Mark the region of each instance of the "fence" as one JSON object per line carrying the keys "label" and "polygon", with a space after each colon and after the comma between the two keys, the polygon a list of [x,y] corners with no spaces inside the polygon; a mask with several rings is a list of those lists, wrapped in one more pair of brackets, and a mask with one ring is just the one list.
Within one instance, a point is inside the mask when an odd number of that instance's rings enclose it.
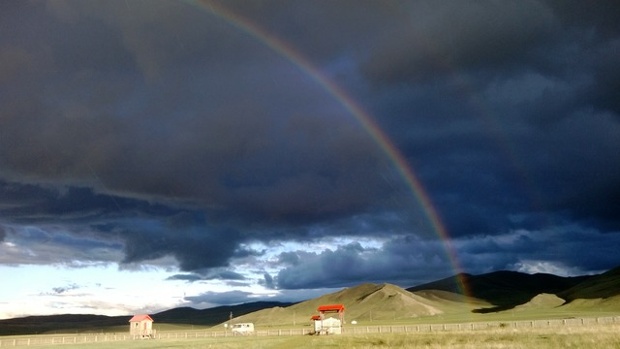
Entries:
{"label": "fence", "polygon": [[[374,326],[347,325],[342,333],[349,334],[398,333],[434,332],[457,331],[470,331],[506,328],[520,329],[531,328],[549,328],[610,325],[620,325],[620,316],[614,317],[578,318],[523,321],[483,322],[445,324],[393,325]],[[104,334],[54,335],[17,336],[0,337],[0,348],[8,347],[69,344],[107,342],[131,340],[135,338],[127,334]],[[198,330],[185,332],[173,331],[160,331],[155,334],[155,339],[189,339],[227,337],[233,336],[230,331],[205,331]],[[311,330],[307,328],[292,328],[288,329],[276,329],[256,330],[253,336],[289,336],[310,334]]]}

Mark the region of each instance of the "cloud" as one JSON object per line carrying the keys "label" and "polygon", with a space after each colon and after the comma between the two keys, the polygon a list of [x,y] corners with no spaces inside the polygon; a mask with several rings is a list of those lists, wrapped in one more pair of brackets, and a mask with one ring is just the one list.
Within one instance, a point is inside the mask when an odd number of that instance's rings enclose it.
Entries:
{"label": "cloud", "polygon": [[[541,270],[540,266],[547,266],[547,270],[553,266],[553,270],[563,270],[559,274],[581,275],[591,272],[604,272],[617,262],[612,250],[620,238],[617,234],[606,234],[576,225],[559,226],[541,230],[523,230],[511,231],[501,235],[481,237],[470,237],[457,240],[454,244],[458,252],[459,261],[464,264],[465,270],[474,270],[480,273],[488,272],[500,269],[530,271]],[[581,263],[574,263],[579,259]]]}
{"label": "cloud", "polygon": [[270,289],[275,289],[276,287],[273,277],[268,273],[264,273],[263,278],[264,276],[264,280],[258,282],[262,284],[267,288]]}
{"label": "cloud", "polygon": [[58,287],[56,287],[52,288],[53,292],[57,294],[63,294],[69,291],[75,290],[80,288],[80,286],[74,283],[71,284],[66,286]]}
{"label": "cloud", "polygon": [[246,279],[244,276],[239,273],[233,271],[227,270],[218,270],[214,268],[212,269],[207,269],[204,274],[200,273],[176,274],[171,276],[166,279],[169,280],[182,280],[190,282],[205,280],[222,280],[233,281],[235,280],[242,281]]}
{"label": "cloud", "polygon": [[456,272],[447,257],[445,247],[441,242],[435,240],[427,241],[411,236],[398,236],[387,241],[379,248],[364,248],[361,244],[354,242],[318,253],[310,253],[302,251],[288,252],[281,255],[281,261],[284,266],[279,272],[276,278],[278,289],[306,289],[321,285],[325,287],[347,287],[363,282],[384,282],[388,280],[393,283],[408,286],[424,282],[437,275],[449,275]]}
{"label": "cloud", "polygon": [[489,71],[523,69],[524,61],[528,62],[534,53],[551,39],[557,26],[553,13],[544,3],[533,1],[483,4],[473,3],[446,4],[421,1],[412,3],[407,10],[412,15],[393,22],[376,41],[377,46],[362,65],[362,71],[369,80],[379,83],[393,83],[434,79],[457,73],[482,70]]}
{"label": "cloud", "polygon": [[[0,41],[0,263],[79,265],[116,262],[123,268],[178,268],[171,280],[258,283],[276,291],[351,285],[358,282],[387,281],[410,285],[454,273],[455,267],[427,211],[437,212],[465,269],[477,272],[499,267],[533,271],[558,266],[567,270],[597,271],[617,265],[617,258],[605,253],[620,231],[620,137],[617,52],[620,35],[618,5],[606,1],[584,5],[576,2],[530,1],[495,3],[377,2],[247,2],[172,3],[56,1],[44,4],[25,2],[2,4],[0,24],[10,30]],[[375,239],[378,247],[349,242],[321,245],[344,237]],[[421,185],[413,191],[404,179],[401,164],[406,163]],[[350,111],[352,104],[369,113],[372,122],[364,124]],[[346,92],[350,100],[311,75],[317,72]],[[319,250],[285,249],[290,242],[319,245]],[[577,256],[568,252],[576,247],[575,240],[589,247]],[[556,254],[540,247],[558,245]],[[253,242],[267,248],[248,248]],[[249,295],[229,294],[240,299]]]}
{"label": "cloud", "polygon": [[12,227],[7,236],[4,243],[0,245],[1,254],[0,263],[10,265],[18,265],[23,264],[27,265],[36,264],[43,265],[47,264],[60,265],[77,268],[91,266],[104,265],[110,263],[117,263],[122,255],[120,249],[120,245],[117,241],[98,238],[77,232],[71,233],[67,232],[65,226],[61,229],[57,226],[41,226],[39,227]]}
{"label": "cloud", "polygon": [[310,288],[312,289],[279,290],[275,293],[265,294],[257,294],[245,291],[240,291],[214,292],[210,291],[194,296],[188,296],[183,299],[196,306],[203,306],[207,304],[211,306],[231,305],[263,301],[268,301],[289,302],[293,303],[315,298],[330,293],[340,290],[336,288]]}
{"label": "cloud", "polygon": [[198,304],[206,303],[216,305],[229,305],[240,304],[249,302],[253,294],[251,292],[239,291],[217,292],[213,292],[209,291],[197,296],[189,296],[185,297],[185,300]]}

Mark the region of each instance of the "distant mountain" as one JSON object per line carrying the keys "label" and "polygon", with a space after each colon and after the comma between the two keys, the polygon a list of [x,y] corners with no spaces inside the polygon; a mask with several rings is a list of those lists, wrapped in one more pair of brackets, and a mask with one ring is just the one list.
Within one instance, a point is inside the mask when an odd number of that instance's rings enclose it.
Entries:
{"label": "distant mountain", "polygon": [[0,335],[13,335],[63,332],[67,333],[71,332],[75,333],[80,332],[99,332],[104,328],[110,328],[118,326],[126,326],[131,316],[117,316],[113,317],[100,315],[72,314],[64,314],[60,315],[40,316],[31,316],[2,320],[0,320]]}
{"label": "distant mountain", "polygon": [[[99,332],[124,331],[131,316],[113,316],[70,314],[61,314],[63,315],[33,316],[0,320],[0,335],[7,335],[30,334],[58,332]],[[209,308],[200,310],[188,307],[175,308],[151,315],[156,323],[188,324],[197,325],[214,325],[228,320],[231,312],[235,317],[266,308],[281,306],[288,306],[295,303],[267,302],[253,302],[238,305]]]}
{"label": "distant mountain", "polygon": [[238,305],[228,306],[221,306],[199,310],[194,308],[188,307],[175,308],[158,313],[152,315],[153,319],[160,323],[188,324],[199,325],[215,325],[229,320],[231,314],[235,317],[258,311],[262,309],[278,307],[286,307],[296,303],[270,302],[253,302]]}
{"label": "distant mountain", "polygon": [[620,296],[620,267],[617,267],[602,274],[590,277],[578,284],[557,294],[569,303],[577,299],[595,299],[599,298],[603,299],[616,296]]}
{"label": "distant mountain", "polygon": [[537,295],[542,293],[557,294],[573,287],[592,278],[592,276],[564,277],[544,273],[532,274],[510,271],[499,271],[481,275],[460,274],[433,282],[409,288],[406,290],[413,292],[432,289],[462,294],[487,301],[496,307],[482,308],[473,311],[482,313],[495,312],[510,309],[527,302]]}

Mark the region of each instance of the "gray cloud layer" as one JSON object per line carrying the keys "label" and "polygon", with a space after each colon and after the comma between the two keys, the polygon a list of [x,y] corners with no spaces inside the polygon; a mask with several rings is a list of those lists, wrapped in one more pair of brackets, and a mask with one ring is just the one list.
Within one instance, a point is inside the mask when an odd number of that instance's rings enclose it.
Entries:
{"label": "gray cloud layer", "polygon": [[[369,251],[354,243],[317,254],[292,251],[306,262],[292,265],[282,258],[278,275],[268,283],[284,288],[333,287],[381,277],[400,282],[431,279],[449,273],[452,267],[427,218],[395,166],[353,115],[301,68],[242,28],[241,21],[263,29],[306,57],[365,108],[414,169],[452,237],[462,262],[471,271],[516,267],[523,261],[541,260],[584,272],[609,268],[618,263],[617,258],[583,258],[620,242],[620,118],[619,91],[620,11],[615,1],[601,1],[591,4],[570,1],[444,2],[425,1],[355,2],[221,2],[54,1],[44,2],[2,2],[0,13],[0,99],[0,241],[39,241],[36,230],[54,242],[36,263],[67,263],[65,250],[98,251],[89,258],[76,253],[73,258],[132,264],[173,256],[188,278],[233,266],[239,258],[261,254],[241,247],[248,242],[316,241],[325,236],[376,237],[386,241],[380,250]],[[589,247],[588,251],[550,256],[538,248],[536,239],[502,249],[488,241],[522,230],[540,234],[561,251],[574,247],[575,234]],[[27,263],[16,254],[2,263]]]}

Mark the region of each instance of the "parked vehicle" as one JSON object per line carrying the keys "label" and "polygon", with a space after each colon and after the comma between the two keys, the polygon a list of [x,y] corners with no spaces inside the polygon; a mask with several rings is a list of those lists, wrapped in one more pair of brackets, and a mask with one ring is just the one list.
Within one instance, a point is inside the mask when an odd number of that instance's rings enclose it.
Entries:
{"label": "parked vehicle", "polygon": [[252,323],[238,323],[232,325],[232,330],[231,330],[233,335],[249,335],[254,334],[254,324]]}

